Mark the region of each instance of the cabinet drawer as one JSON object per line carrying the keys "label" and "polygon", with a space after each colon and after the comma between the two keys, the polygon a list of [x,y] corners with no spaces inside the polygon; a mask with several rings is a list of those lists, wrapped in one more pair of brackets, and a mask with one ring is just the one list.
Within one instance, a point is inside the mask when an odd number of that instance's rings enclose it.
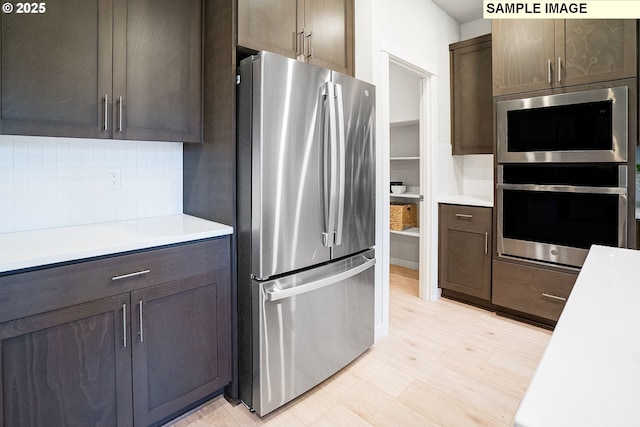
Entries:
{"label": "cabinet drawer", "polygon": [[492,219],[492,208],[463,205],[448,204],[440,203],[440,216],[439,221],[451,227],[458,224],[462,227],[469,226],[474,226],[491,227]]}
{"label": "cabinet drawer", "polygon": [[557,321],[570,294],[578,274],[567,273],[495,260],[493,264],[492,299],[493,304],[553,321]]}
{"label": "cabinet drawer", "polygon": [[199,274],[219,268],[227,268],[229,261],[229,237],[220,238],[120,255],[56,267],[47,268],[0,277],[0,322],[11,320],[64,307],[139,289]]}

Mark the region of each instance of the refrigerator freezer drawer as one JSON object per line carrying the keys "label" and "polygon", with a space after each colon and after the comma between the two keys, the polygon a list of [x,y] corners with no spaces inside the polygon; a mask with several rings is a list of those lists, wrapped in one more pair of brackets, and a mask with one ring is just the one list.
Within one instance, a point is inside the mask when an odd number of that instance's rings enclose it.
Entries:
{"label": "refrigerator freezer drawer", "polygon": [[351,362],[370,347],[374,340],[374,274],[375,254],[372,249],[361,254],[307,271],[272,281],[254,282],[254,298],[256,310],[254,317],[259,333],[255,334],[254,349],[254,361],[253,408],[261,417],[309,390]]}

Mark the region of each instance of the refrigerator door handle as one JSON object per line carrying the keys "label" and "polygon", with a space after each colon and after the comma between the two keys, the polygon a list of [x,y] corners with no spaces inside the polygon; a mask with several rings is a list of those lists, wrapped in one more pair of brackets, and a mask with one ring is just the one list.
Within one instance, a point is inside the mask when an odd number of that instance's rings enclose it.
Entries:
{"label": "refrigerator door handle", "polygon": [[337,179],[338,167],[337,163],[336,130],[336,108],[334,100],[335,96],[334,85],[330,82],[326,82],[323,87],[323,94],[325,98],[325,114],[328,105],[328,121],[325,115],[323,126],[324,176],[324,183],[325,223],[326,229],[323,235],[323,244],[328,247],[332,247],[334,245],[336,225],[336,205]]}
{"label": "refrigerator door handle", "polygon": [[340,84],[335,84],[335,101],[337,105],[337,117],[338,159],[338,180],[337,184],[338,188],[337,224],[335,242],[336,246],[342,243],[344,219],[345,188],[346,174],[346,146],[344,106],[343,100],[342,87]]}
{"label": "refrigerator door handle", "polygon": [[330,191],[329,160],[329,149],[330,145],[328,141],[329,133],[329,124],[327,116],[327,108],[326,104],[328,99],[328,82],[324,82],[319,99],[320,122],[321,130],[321,138],[323,158],[322,168],[323,182],[323,196],[324,224],[324,232],[322,232],[322,244],[326,247],[330,247],[332,241],[329,230],[330,216]]}
{"label": "refrigerator door handle", "polygon": [[285,289],[278,289],[276,283],[265,290],[266,298],[267,301],[272,302],[284,299],[303,294],[326,287],[354,276],[372,267],[376,262],[376,258],[370,259],[363,256],[361,257],[367,261],[351,269],[326,278],[311,282],[303,285]]}

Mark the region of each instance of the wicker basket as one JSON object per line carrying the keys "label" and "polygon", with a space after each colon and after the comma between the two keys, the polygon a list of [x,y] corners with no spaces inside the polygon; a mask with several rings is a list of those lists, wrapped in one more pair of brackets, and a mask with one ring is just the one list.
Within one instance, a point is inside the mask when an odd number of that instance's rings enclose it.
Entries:
{"label": "wicker basket", "polygon": [[390,229],[396,231],[402,231],[410,228],[417,227],[417,208],[416,204],[395,203],[390,204]]}

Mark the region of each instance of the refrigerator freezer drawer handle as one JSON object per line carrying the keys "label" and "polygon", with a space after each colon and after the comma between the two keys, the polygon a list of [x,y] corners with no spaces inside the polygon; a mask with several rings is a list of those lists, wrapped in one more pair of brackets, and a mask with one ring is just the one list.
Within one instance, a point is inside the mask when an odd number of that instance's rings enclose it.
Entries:
{"label": "refrigerator freezer drawer handle", "polygon": [[347,279],[356,275],[366,270],[375,265],[376,260],[364,258],[368,260],[364,263],[347,271],[337,274],[333,276],[312,282],[299,286],[282,290],[266,290],[266,299],[271,302],[276,301],[306,293],[328,286]]}

